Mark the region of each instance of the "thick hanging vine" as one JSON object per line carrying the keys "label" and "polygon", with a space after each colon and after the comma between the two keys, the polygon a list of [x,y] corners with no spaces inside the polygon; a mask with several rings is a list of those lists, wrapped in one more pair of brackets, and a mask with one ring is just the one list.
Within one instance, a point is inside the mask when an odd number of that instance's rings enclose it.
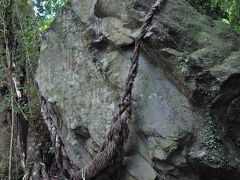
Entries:
{"label": "thick hanging vine", "polygon": [[134,81],[137,75],[137,71],[140,51],[140,46],[141,42],[146,34],[151,23],[153,16],[164,2],[164,0],[157,0],[150,10],[146,17],[144,22],[141,28],[140,34],[136,40],[135,43],[134,55],[131,59],[131,65],[128,76],[125,83],[125,90],[120,103],[118,112],[117,116],[113,119],[112,124],[105,140],[99,152],[95,156],[93,160],[84,168],[80,169],[73,164],[68,157],[64,147],[63,143],[55,125],[52,120],[48,108],[48,104],[39,91],[39,97],[41,102],[42,112],[46,123],[51,134],[52,143],[55,148],[55,155],[57,164],[59,169],[63,169],[64,173],[68,178],[77,180],[86,179],[115,179],[118,175],[120,167],[124,157],[125,151],[125,147],[129,134],[128,124],[131,120],[132,91],[134,83]]}
{"label": "thick hanging vine", "polygon": [[[26,150],[27,145],[26,140],[28,129],[27,121],[29,122],[33,116],[33,110],[30,103],[32,96],[30,90],[34,85],[33,79],[35,64],[34,60],[37,56],[38,52],[34,46],[39,44],[35,42],[37,38],[38,30],[27,31],[25,23],[28,21],[25,18],[32,13],[24,14],[23,8],[26,6],[27,1],[9,0],[4,0],[0,2],[1,6],[1,12],[6,12],[7,15],[1,13],[2,28],[5,32],[3,37],[5,50],[1,54],[2,58],[1,62],[8,77],[9,91],[11,94],[11,101],[10,108],[12,113],[12,132],[16,130],[16,135],[12,134],[16,138],[19,145],[17,148],[20,156],[22,169],[25,171],[23,179],[30,179],[28,178],[38,179],[42,177],[45,179],[51,179],[46,170],[46,166],[42,159],[42,155],[38,149],[35,155],[36,157],[33,163],[28,164]],[[54,149],[56,165],[63,173],[67,178],[79,180],[82,179],[116,179],[119,173],[119,169],[123,160],[125,152],[125,147],[129,134],[128,124],[131,120],[132,91],[135,78],[136,78],[140,51],[140,44],[146,34],[151,22],[153,16],[164,2],[164,0],[158,0],[151,8],[143,24],[139,35],[135,42],[134,56],[131,59],[131,65],[128,76],[125,83],[125,90],[120,103],[117,116],[113,119],[112,124],[105,140],[99,152],[95,156],[93,160],[85,167],[81,169],[72,163],[67,154],[58,131],[51,118],[48,107],[48,103],[39,91],[42,114],[48,129],[51,135],[51,142]],[[11,179],[12,169],[11,164],[12,158],[9,159],[9,173],[8,178]],[[13,126],[15,123],[17,126]]]}

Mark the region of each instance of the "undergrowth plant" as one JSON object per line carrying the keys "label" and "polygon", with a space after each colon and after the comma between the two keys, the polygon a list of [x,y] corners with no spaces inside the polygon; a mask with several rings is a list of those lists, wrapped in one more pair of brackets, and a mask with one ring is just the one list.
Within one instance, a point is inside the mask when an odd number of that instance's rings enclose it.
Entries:
{"label": "undergrowth plant", "polygon": [[[20,144],[24,144],[23,139],[19,139],[22,135],[31,134],[38,137],[38,141],[41,142],[40,150],[46,162],[53,157],[55,151],[53,147],[51,147],[50,138],[47,128],[42,119],[40,112],[40,106],[37,95],[37,90],[34,78],[39,55],[41,32],[48,27],[53,20],[58,10],[67,0],[2,0],[0,2],[0,78],[6,83],[4,92],[1,92],[3,99],[0,104],[5,111],[11,112],[11,121],[7,118],[9,126],[11,139],[9,153],[9,161],[0,161],[0,177],[11,179],[20,179],[23,175],[21,171],[19,171],[19,159],[26,149],[27,148]],[[13,141],[18,142],[19,146],[18,147],[14,145]],[[21,126],[28,129],[19,129]],[[7,168],[9,172],[5,172]],[[32,131],[28,133],[23,133],[25,132]]]}
{"label": "undergrowth plant", "polygon": [[205,155],[203,159],[204,159],[203,162],[205,163],[209,163],[219,168],[223,168],[227,166],[230,166],[231,164],[226,154],[222,143],[223,141],[223,140],[217,129],[216,124],[210,114],[211,113],[205,113],[206,122],[206,126],[207,125],[205,130],[204,135],[201,141],[204,146],[205,146],[207,150]]}
{"label": "undergrowth plant", "polygon": [[[33,131],[35,136],[39,137],[38,140],[42,143],[40,149],[47,149],[47,153],[43,154],[46,158],[54,153],[54,149],[51,148],[51,144],[47,145],[44,142],[50,142],[49,135],[40,113],[40,106],[38,101],[37,92],[34,79],[39,53],[41,32],[50,23],[44,20],[40,21],[33,11],[34,5],[30,0],[1,0],[0,3],[0,74],[2,81],[6,82],[6,84],[4,93],[2,92],[3,99],[0,104],[5,111],[11,112],[11,120],[7,119],[11,127],[8,128],[10,129],[9,136],[11,137],[10,144],[9,154],[4,156],[9,156],[9,161],[5,162],[0,160],[0,177],[11,179],[19,179],[23,175],[19,167],[19,159],[26,149],[23,144],[27,143],[19,141],[27,141],[20,138],[22,132],[25,137],[28,131]],[[46,19],[54,15],[46,13],[42,18]],[[56,7],[52,9],[55,6],[51,6],[52,12],[57,11]],[[16,147],[14,142],[18,142]],[[20,130],[19,127],[25,128]],[[48,9],[44,9],[45,12]]]}

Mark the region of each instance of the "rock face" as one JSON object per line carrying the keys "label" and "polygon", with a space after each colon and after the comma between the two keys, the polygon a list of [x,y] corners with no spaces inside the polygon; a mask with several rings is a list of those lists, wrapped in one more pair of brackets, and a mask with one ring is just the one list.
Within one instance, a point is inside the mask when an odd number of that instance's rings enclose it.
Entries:
{"label": "rock face", "polygon": [[[152,25],[142,44],[142,53],[140,57],[139,71],[134,88],[134,115],[130,125],[131,133],[128,143],[126,155],[121,172],[121,180],[153,180],[157,179],[176,180],[188,180],[223,179],[227,177],[231,179],[238,179],[240,152],[240,97],[240,39],[238,34],[230,29],[228,25],[200,14],[183,0],[167,0],[164,7],[154,18]],[[60,131],[70,158],[81,167],[85,166],[99,149],[110,125],[112,117],[116,114],[117,106],[124,87],[124,81],[127,75],[135,41],[144,18],[150,7],[156,0],[121,0],[71,0],[62,8],[56,19],[43,36],[37,78],[43,96],[49,101],[51,114]]]}

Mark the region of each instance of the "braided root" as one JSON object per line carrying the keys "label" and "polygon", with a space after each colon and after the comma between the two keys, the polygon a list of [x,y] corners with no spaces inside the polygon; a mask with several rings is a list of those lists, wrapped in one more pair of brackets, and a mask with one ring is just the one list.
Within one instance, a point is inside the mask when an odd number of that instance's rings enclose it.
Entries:
{"label": "braided root", "polygon": [[147,32],[151,23],[154,14],[158,11],[164,0],[157,0],[151,8],[144,21],[139,35],[135,42],[135,45],[133,57],[131,59],[131,64],[129,72],[125,82],[125,90],[120,103],[118,113],[112,121],[112,124],[105,140],[99,152],[95,156],[93,160],[85,167],[82,169],[80,169],[73,164],[68,157],[63,145],[62,141],[56,128],[49,114],[46,100],[40,95],[40,97],[42,108],[42,113],[51,135],[52,144],[55,146],[55,152],[56,160],[58,168],[62,169],[66,177],[75,180],[93,179],[98,180],[109,180],[116,179],[119,173],[119,169],[124,158],[126,141],[127,141],[129,134],[129,130],[128,125],[131,120],[132,110],[131,111],[132,101],[132,93],[135,77],[136,79],[138,66],[140,50],[140,44]]}

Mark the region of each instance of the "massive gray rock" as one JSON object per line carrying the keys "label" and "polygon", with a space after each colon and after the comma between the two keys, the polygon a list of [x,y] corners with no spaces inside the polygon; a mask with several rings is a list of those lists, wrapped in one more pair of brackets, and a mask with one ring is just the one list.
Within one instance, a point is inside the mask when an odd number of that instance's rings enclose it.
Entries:
{"label": "massive gray rock", "polygon": [[[134,108],[133,118],[130,124],[131,133],[127,146],[126,156],[122,166],[120,179],[129,180],[153,180],[157,179],[178,180],[186,180],[223,179],[227,177],[231,179],[238,179],[240,153],[239,149],[240,143],[240,83],[240,37],[228,25],[200,14],[184,0],[167,0],[165,5],[155,17],[142,45],[138,75],[134,87]],[[121,0],[69,0],[52,24],[43,35],[38,69],[36,78],[43,96],[48,100],[50,112],[58,127],[70,158],[81,167],[85,166],[99,149],[110,125],[112,117],[116,114],[117,106],[123,91],[124,81],[127,76],[135,39],[139,32],[142,22],[154,0]]]}

